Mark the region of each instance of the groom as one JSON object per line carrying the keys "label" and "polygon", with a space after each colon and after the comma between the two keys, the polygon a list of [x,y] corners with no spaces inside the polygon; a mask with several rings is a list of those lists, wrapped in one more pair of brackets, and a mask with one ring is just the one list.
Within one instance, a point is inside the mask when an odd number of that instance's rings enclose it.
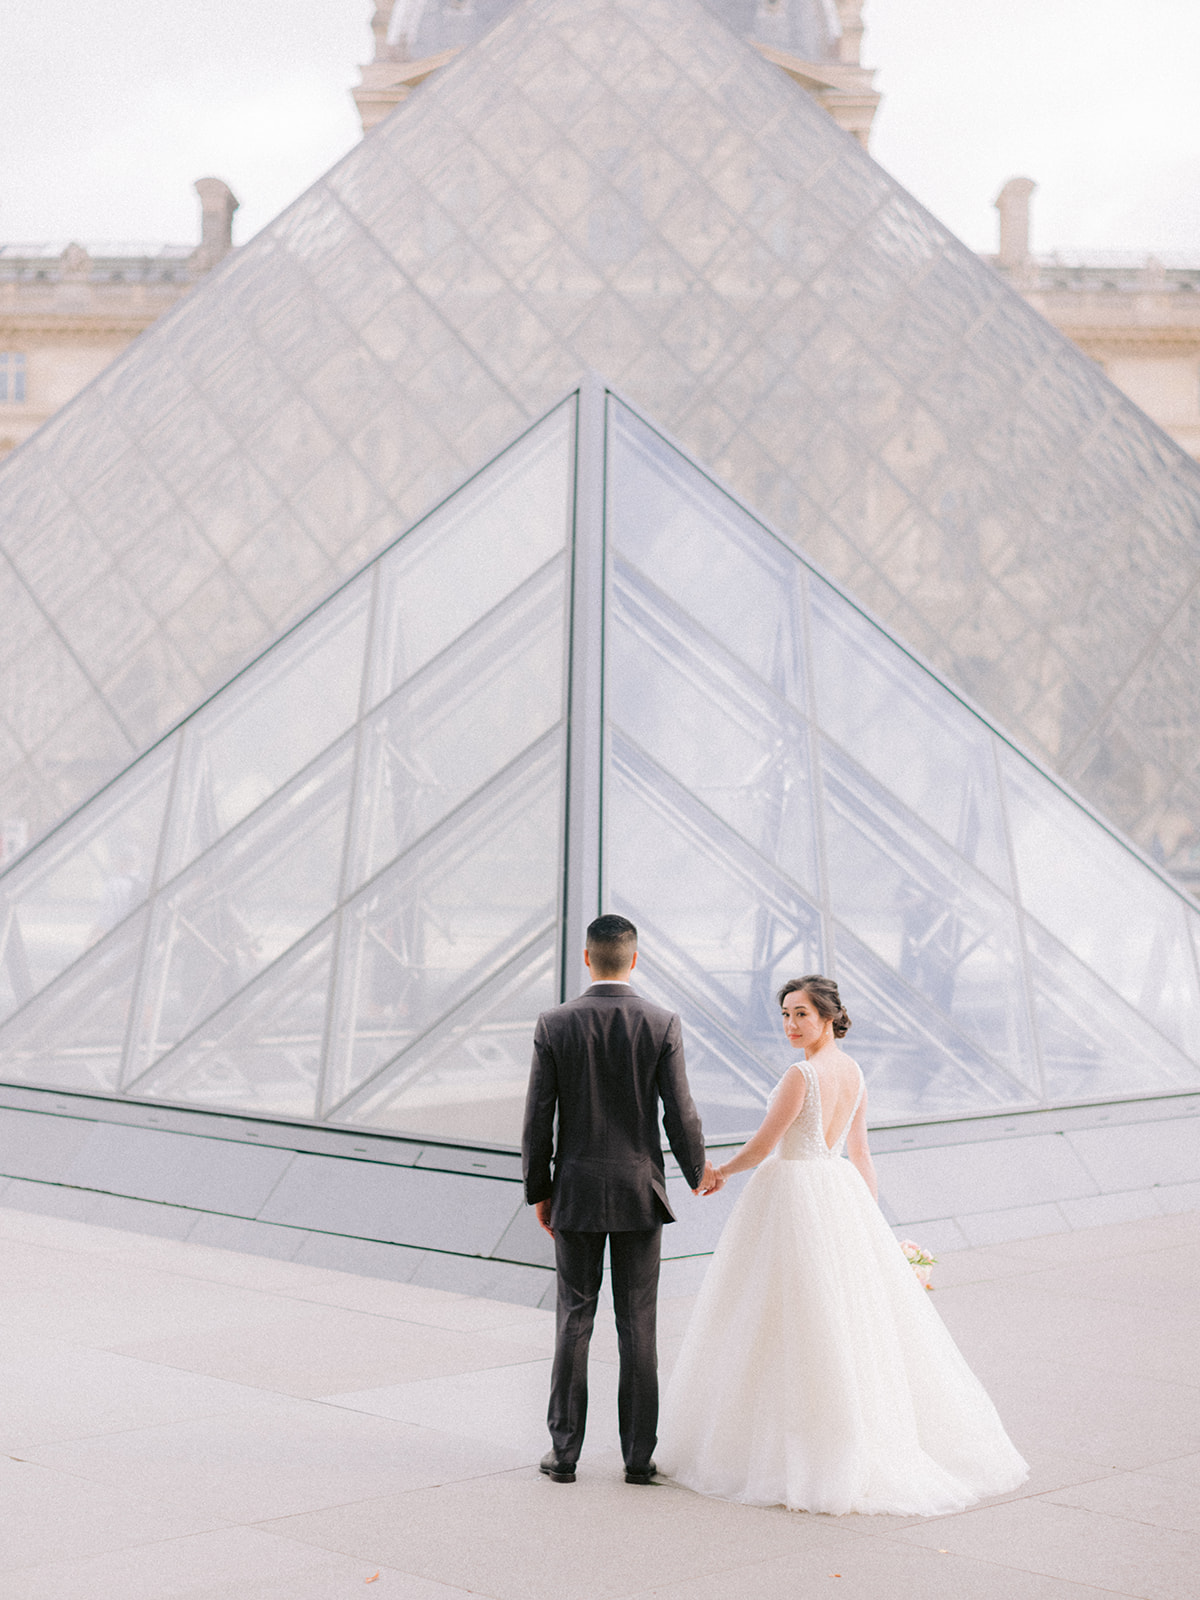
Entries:
{"label": "groom", "polygon": [[626,1483],[649,1484],[653,1480],[658,1411],[656,1312],[662,1224],[675,1220],[666,1197],[658,1108],[673,1152],[691,1188],[715,1185],[686,1077],[679,1016],[638,996],[630,981],[637,959],[637,929],[624,916],[604,915],[589,924],[584,958],[593,981],[583,995],[538,1017],[522,1144],[526,1199],[555,1243],[557,1275],[557,1332],[548,1417],[552,1447],[539,1466],[554,1482],[573,1483],[586,1422],[588,1353],[608,1240],[619,1357],[618,1417]]}

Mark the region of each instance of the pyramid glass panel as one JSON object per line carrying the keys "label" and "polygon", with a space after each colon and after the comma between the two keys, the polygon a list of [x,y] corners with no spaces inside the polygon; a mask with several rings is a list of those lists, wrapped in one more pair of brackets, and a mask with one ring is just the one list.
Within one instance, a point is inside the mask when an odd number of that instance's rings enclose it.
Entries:
{"label": "pyramid glass panel", "polygon": [[[666,440],[610,400],[606,654],[605,876],[612,904],[644,928],[646,980],[696,1022],[716,1114],[729,1114],[729,1059],[742,1094],[761,1103],[787,1061],[773,994],[782,979],[821,969],[836,974],[856,1024],[851,1044],[871,1083],[873,1117],[890,1121],[966,1115],[1109,1093],[1154,1093],[1200,1082],[1193,927],[1200,919],[1181,895],[995,733],[974,711]],[[1119,1031],[1096,1027],[1095,1000],[1110,985],[1099,1014],[1124,1006],[1155,1034],[1131,1059]],[[1116,910],[1104,907],[1105,884],[1120,885]]]}
{"label": "pyramid glass panel", "polygon": [[1014,904],[969,870],[955,852],[938,846],[917,818],[830,747],[822,751],[825,832],[830,896],[837,918],[913,991],[986,1051],[995,1064],[1036,1094],[1038,1086],[1034,1054],[1025,1016],[1018,927]]}
{"label": "pyramid glass panel", "polygon": [[460,998],[505,964],[513,950],[554,931],[561,893],[561,871],[557,843],[562,743],[556,732],[549,735],[362,890],[344,912],[330,1064],[330,1093],[338,1100],[378,1072],[449,1013]]}
{"label": "pyramid glass panel", "polygon": [[[565,653],[572,515],[574,402],[563,403],[490,464],[0,879],[5,929],[3,998],[13,1019],[0,1045],[0,1077],[308,1119],[330,1112],[369,1078],[383,1097],[389,1062],[407,1050],[397,1070],[406,1083],[423,1069],[411,1046],[504,972],[516,950],[556,949],[562,873],[558,796],[563,782]],[[447,1114],[455,1127],[466,1113],[459,1079]],[[540,1008],[557,976],[538,961]],[[418,1091],[428,1122],[437,1090]]]}
{"label": "pyramid glass panel", "polygon": [[854,749],[856,763],[899,798],[906,807],[1004,892],[1013,892],[992,743],[982,722],[913,668],[903,651],[820,581],[811,582],[811,646],[821,726],[840,750]]}
{"label": "pyramid glass panel", "polygon": [[57,833],[52,847],[26,859],[0,880],[0,1017],[6,1016],[49,984],[55,977],[143,904],[152,887],[174,753],[164,749],[155,753],[115,783]]}
{"label": "pyramid glass panel", "polygon": [[385,1129],[403,1128],[410,1133],[472,1144],[519,1144],[527,1085],[532,1037],[538,1014],[557,1000],[557,942],[553,933],[517,950],[512,959],[476,988],[458,996],[456,1007],[364,1088],[337,1108],[338,1118],[355,1124]]}
{"label": "pyramid glass panel", "polygon": [[326,916],[336,897],[346,829],[354,749],[349,735],[319,761],[230,832],[160,892],[155,901],[137,1022],[130,1053],[131,1085],[160,1056],[226,1002]]}
{"label": "pyramid glass panel", "polygon": [[561,553],[440,655],[416,673],[363,722],[354,836],[348,863],[347,887],[356,888],[393,860],[559,723],[562,711],[564,557]]}
{"label": "pyramid glass panel", "polygon": [[37,994],[4,1028],[1,1070],[5,1079],[43,1087],[115,1094],[119,1088],[148,916],[144,909],[126,919],[89,950],[86,957]]}
{"label": "pyramid glass panel", "polygon": [[314,188],[209,276],[0,469],[0,605],[0,811],[11,853],[32,843],[100,788],[595,367],[819,564],[1150,854],[1200,884],[1194,624],[1188,600],[1200,583],[1200,470],[984,263],[953,238],[747,36],[820,61],[836,50],[831,6],[808,0],[763,7],[746,0],[479,0],[472,5],[396,6],[406,50],[458,50]]}
{"label": "pyramid glass panel", "polygon": [[166,856],[164,876],[174,876],[207,847],[229,831],[337,739],[356,718],[361,693],[370,589],[360,582],[331,602],[307,628],[283,642],[257,670],[238,682],[189,724],[183,746],[180,777],[174,804],[175,823]]}
{"label": "pyramid glass panel", "polygon": [[1200,1041],[1200,985],[1189,928],[1200,926],[1200,916],[1164,885],[1138,870],[1138,864],[1112,837],[1094,826],[1061,796],[1048,801],[1025,765],[1006,755],[1002,765],[1017,874],[1026,911],[1167,1038],[1187,1050]]}
{"label": "pyramid glass panel", "polygon": [[[774,996],[783,979],[823,969],[841,982],[877,1124],[960,1118],[1061,1104],[1173,1094],[1200,1088],[1200,916],[1188,898],[633,407],[592,377],[0,878],[6,933],[0,1076],[29,1084],[490,1146],[517,1140],[531,1031],[538,1011],[576,991],[583,926],[603,907],[626,913],[641,927],[640,987],[682,1014],[696,1097],[713,1136],[751,1129],[789,1058]],[[134,845],[144,869],[116,870]]]}
{"label": "pyramid glass panel", "polygon": [[333,948],[333,931],[327,924],[284,956],[264,977],[236,994],[137,1082],[137,1096],[207,1108],[309,1119],[315,1117],[318,1079],[323,1050]]}
{"label": "pyramid glass panel", "polygon": [[1134,1083],[1143,1094],[1177,1092],[1195,1085],[1196,1063],[1155,1028],[1111,986],[1030,918],[1027,923],[1027,944],[1036,1022],[1043,1064],[1047,1100],[1068,1103],[1079,1098],[1127,1098]]}

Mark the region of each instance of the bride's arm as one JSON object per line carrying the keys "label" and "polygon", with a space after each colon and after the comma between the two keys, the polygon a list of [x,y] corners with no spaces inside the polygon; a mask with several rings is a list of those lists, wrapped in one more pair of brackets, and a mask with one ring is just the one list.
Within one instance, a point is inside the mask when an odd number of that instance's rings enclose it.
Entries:
{"label": "bride's arm", "polygon": [[783,1078],[778,1092],[759,1129],[730,1160],[715,1169],[722,1182],[731,1175],[756,1166],[770,1153],[801,1110],[806,1095],[807,1083],[803,1073],[791,1066]]}
{"label": "bride's arm", "polygon": [[847,1136],[846,1153],[865,1181],[874,1199],[878,1202],[878,1183],[869,1148],[867,1126],[867,1096],[864,1088],[862,1098]]}

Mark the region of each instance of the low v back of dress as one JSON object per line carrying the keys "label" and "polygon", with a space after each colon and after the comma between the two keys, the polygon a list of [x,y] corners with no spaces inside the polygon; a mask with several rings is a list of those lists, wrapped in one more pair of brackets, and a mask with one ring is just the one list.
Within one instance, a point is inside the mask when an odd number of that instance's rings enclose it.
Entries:
{"label": "low v back of dress", "polygon": [[753,1173],[730,1217],[705,1280],[664,1400],[658,1458],[660,1470],[699,1492],[748,1503],[825,1512],[944,1513],[1016,1487],[1028,1473],[983,1388],[968,1367],[920,1285],[858,1171],[841,1155],[863,1091],[861,1073],[855,1106],[827,1146],[817,1071],[805,1061],[806,1090],[801,1109],[770,1157]]}
{"label": "low v back of dress", "polygon": [[[806,1080],[806,1092],[800,1111],[780,1140],[779,1157],[786,1160],[835,1159],[843,1155],[848,1135],[865,1090],[861,1070],[852,1062],[857,1079],[857,1088],[849,1114],[842,1122],[834,1138],[830,1142],[825,1126],[819,1074],[806,1060],[795,1067]],[[778,1086],[770,1097],[773,1101],[780,1091]]]}

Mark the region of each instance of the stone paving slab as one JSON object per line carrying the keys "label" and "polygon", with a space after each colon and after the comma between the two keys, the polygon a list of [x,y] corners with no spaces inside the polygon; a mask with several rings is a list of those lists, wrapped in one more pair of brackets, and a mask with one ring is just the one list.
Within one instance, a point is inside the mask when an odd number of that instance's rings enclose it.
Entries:
{"label": "stone paving slab", "polygon": [[[1018,1492],[957,1515],[936,1519],[814,1516],[709,1501],[672,1486],[625,1486],[615,1436],[615,1343],[610,1324],[597,1327],[589,1438],[575,1486],[552,1485],[537,1474],[554,1320],[547,1311],[56,1217],[0,1211],[0,1600],[335,1600],[359,1594],[408,1600],[691,1600],[698,1592],[732,1600],[791,1600],[812,1595],[895,1600],[1194,1600],[1200,1568],[1200,1213],[1179,1213],[953,1252],[938,1263],[936,1305],[995,1399],[1033,1474]],[[690,1294],[663,1299],[660,1349],[668,1369],[688,1318]]]}

